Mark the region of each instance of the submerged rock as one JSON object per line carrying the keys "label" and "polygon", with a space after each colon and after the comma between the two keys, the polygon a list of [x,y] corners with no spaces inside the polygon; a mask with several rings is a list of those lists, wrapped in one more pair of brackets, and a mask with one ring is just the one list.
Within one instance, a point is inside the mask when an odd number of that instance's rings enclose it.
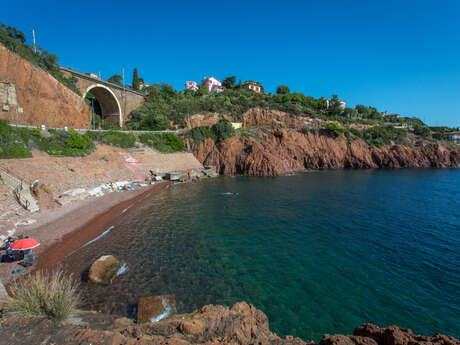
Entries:
{"label": "submerged rock", "polygon": [[116,277],[118,272],[122,265],[119,260],[115,257],[111,255],[102,256],[93,263],[90,268],[88,277],[88,281],[92,283],[103,284],[110,284]]}
{"label": "submerged rock", "polygon": [[159,296],[153,296],[140,298],[138,302],[137,323],[140,324],[148,322],[156,322],[168,317],[175,313],[175,299],[174,295],[163,295]]}

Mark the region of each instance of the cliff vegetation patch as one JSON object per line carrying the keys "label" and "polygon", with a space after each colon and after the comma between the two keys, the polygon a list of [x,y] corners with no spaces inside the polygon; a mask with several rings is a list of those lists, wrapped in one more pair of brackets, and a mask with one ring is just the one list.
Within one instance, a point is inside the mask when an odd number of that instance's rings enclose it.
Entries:
{"label": "cliff vegetation patch", "polygon": [[136,138],[133,134],[129,133],[117,132],[116,131],[100,132],[90,131],[85,134],[93,140],[100,142],[107,145],[114,146],[122,148],[129,148],[134,147],[136,142]]}
{"label": "cliff vegetation patch", "polygon": [[154,148],[162,153],[166,153],[181,152],[186,150],[185,146],[182,140],[175,135],[171,133],[156,134],[152,133],[144,133],[139,136],[140,142]]}
{"label": "cliff vegetation patch", "polygon": [[74,92],[81,96],[81,94],[75,84],[76,80],[75,78],[68,78],[63,75],[59,68],[57,56],[37,46],[35,48],[25,43],[26,42],[26,38],[23,32],[11,26],[0,23],[0,43],[4,45],[9,50],[17,54],[31,63],[41,68],[49,73],[60,82],[65,85]]}
{"label": "cliff vegetation patch", "polygon": [[58,156],[84,156],[92,152],[95,148],[93,141],[88,135],[82,135],[73,130],[65,131],[58,131],[50,129],[43,133],[38,129],[32,129],[9,126],[6,120],[0,120],[0,158],[4,159],[15,158],[32,158],[31,149],[38,149],[46,152],[51,155]]}
{"label": "cliff vegetation patch", "polygon": [[234,130],[231,123],[227,119],[222,119],[212,126],[204,126],[196,127],[187,132],[186,137],[193,139],[195,142],[199,142],[207,138],[212,138],[215,142],[219,142],[231,137],[235,134]]}

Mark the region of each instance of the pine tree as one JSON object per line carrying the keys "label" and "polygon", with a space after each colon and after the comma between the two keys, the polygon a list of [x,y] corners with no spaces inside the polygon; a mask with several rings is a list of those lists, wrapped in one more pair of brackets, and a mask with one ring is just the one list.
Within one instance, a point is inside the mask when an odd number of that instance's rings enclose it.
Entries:
{"label": "pine tree", "polygon": [[134,68],[133,75],[132,86],[134,90],[139,90],[140,85],[139,80],[137,68]]}

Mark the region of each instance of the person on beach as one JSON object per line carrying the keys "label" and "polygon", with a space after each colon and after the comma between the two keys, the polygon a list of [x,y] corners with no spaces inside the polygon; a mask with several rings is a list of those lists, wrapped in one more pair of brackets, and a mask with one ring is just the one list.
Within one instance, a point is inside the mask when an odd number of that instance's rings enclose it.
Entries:
{"label": "person on beach", "polygon": [[10,243],[14,241],[10,238],[8,238],[8,239],[5,244],[6,244],[6,251],[7,257],[9,261],[14,261],[15,258],[14,251],[11,247],[11,245]]}

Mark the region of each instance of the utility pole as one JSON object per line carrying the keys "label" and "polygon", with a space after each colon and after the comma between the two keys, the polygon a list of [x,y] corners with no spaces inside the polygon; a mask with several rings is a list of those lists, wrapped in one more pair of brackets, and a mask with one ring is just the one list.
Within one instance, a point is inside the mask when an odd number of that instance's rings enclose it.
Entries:
{"label": "utility pole", "polygon": [[119,126],[122,127],[123,123],[123,115],[124,113],[125,115],[126,109],[126,96],[125,81],[124,72],[124,68],[122,68],[123,87],[122,98],[123,100],[123,114],[119,114],[121,115],[120,116]]}
{"label": "utility pole", "polygon": [[91,98],[91,106],[92,114],[93,130],[96,129],[96,126],[94,112],[94,98]]}
{"label": "utility pole", "polygon": [[34,51],[36,54],[36,47],[35,36],[35,32],[33,28],[32,30],[33,38],[33,43]]}

